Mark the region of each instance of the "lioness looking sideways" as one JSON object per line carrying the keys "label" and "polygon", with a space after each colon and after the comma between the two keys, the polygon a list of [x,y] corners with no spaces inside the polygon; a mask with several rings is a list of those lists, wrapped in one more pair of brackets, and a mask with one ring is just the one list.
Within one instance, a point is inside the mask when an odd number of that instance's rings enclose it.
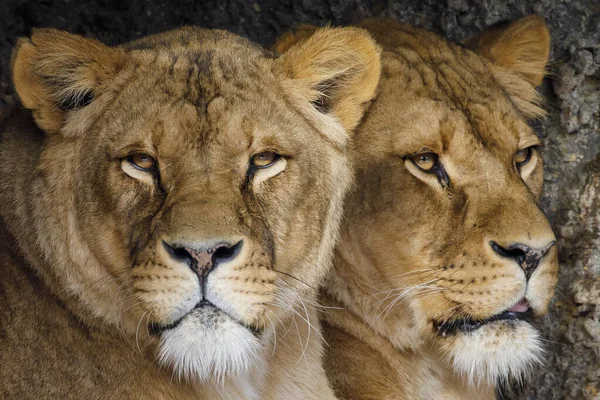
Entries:
{"label": "lioness looking sideways", "polygon": [[[471,40],[466,48],[447,41],[432,33],[388,20],[369,20],[360,25],[372,33],[382,48],[382,76],[378,94],[357,132],[351,150],[358,185],[347,203],[333,269],[322,298],[326,305],[343,307],[323,313],[325,337],[329,344],[326,351],[326,370],[339,398],[355,399],[493,399],[496,382],[510,378],[521,378],[542,355],[540,333],[527,320],[545,313],[553,293],[558,267],[555,238],[548,222],[536,204],[542,188],[542,161],[536,136],[524,120],[542,115],[535,88],[543,79],[549,52],[549,33],[543,20],[533,15],[508,25],[494,27]],[[283,52],[294,43],[301,43],[312,34],[310,26],[282,38],[276,48]]]}
{"label": "lioness looking sideways", "polygon": [[56,30],[35,30],[30,39],[19,40],[12,62],[15,89],[25,109],[16,110],[0,127],[0,390],[3,398],[59,399],[67,397],[86,399],[333,399],[321,362],[322,351],[314,305],[316,289],[330,262],[345,193],[353,176],[346,158],[347,133],[355,128],[376,88],[380,71],[379,49],[366,31],[355,28],[322,29],[310,40],[279,58],[246,40],[228,33],[188,27],[149,37],[116,48]]}

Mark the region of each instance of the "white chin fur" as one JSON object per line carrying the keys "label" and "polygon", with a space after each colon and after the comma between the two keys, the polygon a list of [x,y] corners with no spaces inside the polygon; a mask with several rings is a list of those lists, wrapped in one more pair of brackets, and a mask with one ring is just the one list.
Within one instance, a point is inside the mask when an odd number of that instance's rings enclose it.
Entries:
{"label": "white chin fur", "polygon": [[460,375],[466,377],[469,383],[473,385],[485,384],[491,385],[512,379],[521,380],[531,372],[534,364],[541,362],[543,351],[538,331],[529,324],[523,321],[499,321],[484,326],[472,332],[458,334],[447,339],[443,346],[453,368]]}
{"label": "white chin fur", "polygon": [[239,375],[249,370],[250,366],[255,362],[259,352],[260,342],[249,330],[233,320],[225,314],[211,307],[204,307],[193,311],[182,320],[177,327],[162,333],[158,358],[161,363],[172,368],[175,374],[179,379],[211,381],[221,380],[230,377]]}

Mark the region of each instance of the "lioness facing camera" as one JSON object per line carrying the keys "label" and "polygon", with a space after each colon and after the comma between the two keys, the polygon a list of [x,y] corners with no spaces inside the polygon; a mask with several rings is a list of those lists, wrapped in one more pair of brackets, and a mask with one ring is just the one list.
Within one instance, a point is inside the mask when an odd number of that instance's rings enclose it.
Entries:
{"label": "lioness facing camera", "polygon": [[[448,42],[430,32],[386,20],[368,20],[362,24],[382,46],[382,77],[377,97],[356,134],[351,151],[358,184],[346,205],[341,237],[323,299],[326,305],[343,307],[323,313],[325,336],[328,343],[325,368],[339,397],[351,399],[494,399],[494,386],[499,380],[522,377],[542,354],[539,332],[528,322],[530,316],[544,315],[557,280],[557,249],[549,223],[536,204],[542,188],[542,160],[538,149],[540,143],[524,119],[542,116],[535,87],[542,82],[549,53],[549,34],[542,18],[529,17],[506,26],[492,28],[468,43],[472,50]],[[312,34],[310,26],[282,39],[276,49],[283,51],[294,43],[301,43]]]}
{"label": "lioness facing camera", "polygon": [[343,198],[352,176],[345,154],[347,135],[358,123],[377,86],[380,68],[378,47],[365,30],[353,28],[322,29],[310,40],[279,58],[244,39],[228,33],[187,27],[115,47],[55,30],[38,30],[18,44],[12,63],[15,88],[26,110],[16,110],[0,129],[0,274],[0,385],[3,397],[40,399],[65,397],[116,399],[313,399],[334,398],[321,364],[322,345],[317,336],[318,319],[314,308],[303,304],[314,302],[316,288],[326,271],[337,232]]}

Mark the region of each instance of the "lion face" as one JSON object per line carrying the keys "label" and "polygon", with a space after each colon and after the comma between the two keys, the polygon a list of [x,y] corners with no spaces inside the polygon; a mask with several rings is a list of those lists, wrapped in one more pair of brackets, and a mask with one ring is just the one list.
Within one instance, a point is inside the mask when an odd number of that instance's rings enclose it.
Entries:
{"label": "lion face", "polygon": [[[426,341],[459,374],[476,381],[494,382],[498,379],[522,374],[541,354],[540,338],[529,317],[545,314],[556,283],[558,262],[554,235],[546,218],[537,205],[542,186],[542,164],[539,141],[523,118],[534,109],[529,97],[519,98],[505,82],[521,88],[521,96],[530,95],[541,79],[548,54],[548,37],[543,21],[528,19],[516,23],[497,36],[487,37],[485,44],[497,52],[489,59],[422,31],[409,31],[392,26],[365,25],[384,46],[382,79],[378,96],[356,137],[353,149],[357,186],[347,205],[339,253],[340,265],[352,265],[335,269],[347,281],[353,281],[367,293],[377,289],[375,299],[361,296],[352,301],[373,306],[367,313],[376,327],[381,319],[405,321],[397,331],[399,346],[407,345],[410,337]],[[525,74],[502,67],[504,48],[516,59],[523,50],[539,70],[539,77],[528,81]],[[527,42],[533,49],[510,44],[511,32],[519,29],[518,43]],[[531,35],[531,42],[524,40],[522,35]],[[371,282],[368,288],[359,282]],[[527,106],[519,109],[519,101]]]}
{"label": "lion face", "polygon": [[[324,29],[316,42],[306,43],[278,59],[243,39],[224,32],[185,28],[113,48],[57,31],[40,31],[18,48],[14,63],[15,85],[25,107],[33,109],[37,124],[49,134],[40,165],[53,189],[46,196],[58,198],[65,182],[72,192],[63,195],[65,212],[56,216],[74,221],[71,229],[57,246],[66,249],[74,263],[57,267],[65,285],[75,294],[80,286],[85,298],[95,295],[98,301],[87,303],[95,315],[119,326],[138,342],[158,343],[158,359],[181,376],[206,379],[244,372],[260,355],[273,333],[275,322],[291,314],[303,296],[310,296],[325,271],[336,234],[343,196],[352,178],[344,153],[346,131],[355,127],[362,113],[362,104],[373,95],[378,79],[378,50],[366,32],[356,29]],[[338,82],[330,93],[315,91],[321,80]],[[323,94],[332,100],[331,108],[318,110],[313,106]],[[336,44],[335,50],[325,55],[314,44],[327,46],[329,40]],[[346,103],[346,115],[337,114],[334,107]]]}
{"label": "lion face", "polygon": [[[131,321],[139,322],[162,340],[160,358],[167,363],[177,362],[184,375],[246,369],[253,353],[260,351],[260,335],[271,317],[275,322],[285,308],[293,306],[292,295],[297,293],[286,286],[298,287],[286,274],[311,284],[324,272],[320,241],[328,240],[332,210],[329,199],[340,199],[349,179],[348,168],[341,154],[335,154],[328,142],[281,103],[281,93],[274,93],[275,79],[268,86],[264,79],[242,90],[224,80],[218,87],[201,86],[215,95],[209,99],[169,103],[170,93],[140,90],[141,82],[130,82],[131,93],[125,93],[106,109],[111,121],[84,145],[83,154],[100,151],[106,155],[105,161],[78,178],[81,183],[96,181],[96,187],[87,187],[82,194],[81,213],[89,216],[90,227],[84,231],[86,243],[94,243],[92,250],[116,276],[124,265],[129,268],[123,279],[130,288],[132,300],[138,303],[131,311]],[[339,188],[329,178],[314,183],[309,175],[326,176],[330,170],[342,173],[342,184]],[[159,110],[133,107],[145,98],[157,104],[169,104]],[[269,77],[267,66],[255,72]],[[244,98],[245,90],[253,92],[257,97]],[[167,77],[156,74],[156,85]],[[142,80],[147,80],[152,71],[144,71]],[[320,195],[305,196],[312,189]],[[99,229],[106,242],[98,241]],[[188,68],[183,66],[182,79]],[[201,83],[190,82],[193,88]],[[111,262],[117,256],[120,262]]]}

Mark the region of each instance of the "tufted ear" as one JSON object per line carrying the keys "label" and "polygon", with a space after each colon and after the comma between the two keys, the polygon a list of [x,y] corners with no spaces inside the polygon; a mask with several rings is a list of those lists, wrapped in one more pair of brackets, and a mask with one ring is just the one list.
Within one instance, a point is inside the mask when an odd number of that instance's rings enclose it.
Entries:
{"label": "tufted ear", "polygon": [[294,31],[290,31],[285,33],[278,38],[273,46],[273,48],[277,53],[282,54],[286,52],[289,48],[298,43],[304,41],[314,34],[320,27],[306,24],[300,24]]}
{"label": "tufted ear", "polygon": [[32,110],[37,124],[46,132],[57,132],[62,128],[67,113],[86,106],[98,96],[107,82],[114,77],[122,65],[125,57],[122,50],[108,47],[97,41],[53,29],[35,29],[30,39],[20,38],[12,55],[12,76],[16,91],[24,107]]}
{"label": "tufted ear", "polygon": [[363,115],[367,104],[375,95],[381,72],[380,49],[367,31],[359,28],[318,28],[304,25],[294,34],[283,35],[273,47],[283,55],[276,61],[276,70],[287,79],[293,81],[303,97],[311,103],[320,113],[334,116],[346,131],[351,131],[356,127]]}
{"label": "tufted ear", "polygon": [[531,89],[540,85],[545,75],[550,49],[550,35],[544,19],[536,15],[532,15],[511,23],[498,25],[489,29],[469,40],[466,45],[482,56],[492,61],[497,68],[494,72],[497,79],[506,89],[523,111],[530,116],[538,116],[544,112],[535,104],[539,101],[536,91]]}

